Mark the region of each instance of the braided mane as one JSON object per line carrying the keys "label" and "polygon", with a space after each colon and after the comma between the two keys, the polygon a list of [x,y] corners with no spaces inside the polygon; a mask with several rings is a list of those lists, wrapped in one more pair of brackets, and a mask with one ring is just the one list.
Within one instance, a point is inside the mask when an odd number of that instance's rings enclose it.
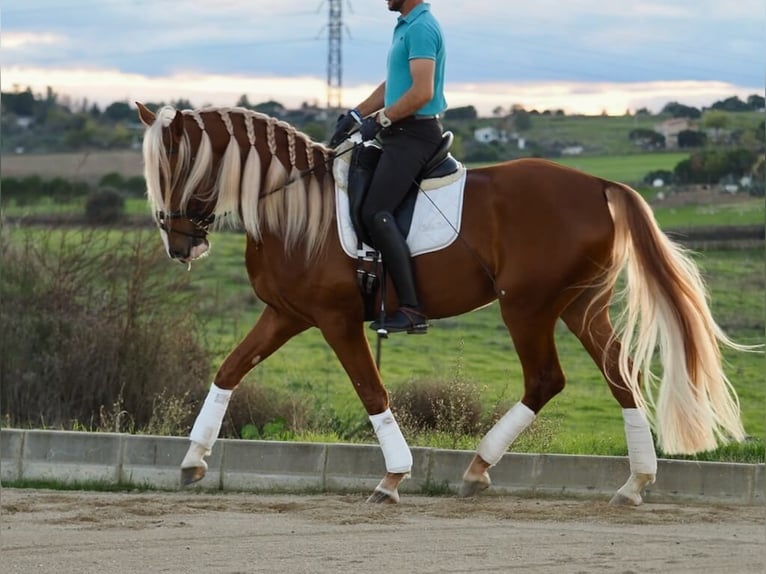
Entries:
{"label": "braided mane", "polygon": [[173,106],[165,106],[156,113],[156,120],[146,131],[143,143],[143,156],[148,198],[154,213],[170,210],[172,192],[180,192],[180,211],[186,211],[191,199],[213,205],[216,228],[242,225],[251,237],[260,242],[264,231],[281,236],[287,251],[303,243],[307,258],[321,249],[334,216],[334,186],[331,173],[332,150],[312,140],[289,124],[264,114],[241,108],[205,108],[197,110],[183,110],[184,126],[182,138],[174,151],[177,155],[173,171],[163,136],[178,111]]}

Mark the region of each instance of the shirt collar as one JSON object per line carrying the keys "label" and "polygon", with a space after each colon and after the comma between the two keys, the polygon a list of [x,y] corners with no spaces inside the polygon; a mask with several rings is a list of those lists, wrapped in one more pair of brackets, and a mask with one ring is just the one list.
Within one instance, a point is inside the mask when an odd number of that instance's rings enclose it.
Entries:
{"label": "shirt collar", "polygon": [[405,16],[399,16],[398,23],[407,22],[405,23],[410,23],[416,18],[424,12],[430,11],[430,3],[424,2],[416,6]]}

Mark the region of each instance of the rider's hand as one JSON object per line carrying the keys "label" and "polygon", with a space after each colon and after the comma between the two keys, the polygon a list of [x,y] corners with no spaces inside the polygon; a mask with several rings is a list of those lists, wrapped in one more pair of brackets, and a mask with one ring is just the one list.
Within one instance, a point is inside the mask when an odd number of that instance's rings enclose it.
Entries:
{"label": "rider's hand", "polygon": [[354,128],[362,123],[362,118],[358,110],[355,108],[340,116],[337,120],[335,130],[330,140],[330,147],[335,148],[346,139]]}
{"label": "rider's hand", "polygon": [[359,132],[363,141],[373,140],[377,134],[382,128],[381,124],[377,120],[375,115],[365,118],[359,129]]}

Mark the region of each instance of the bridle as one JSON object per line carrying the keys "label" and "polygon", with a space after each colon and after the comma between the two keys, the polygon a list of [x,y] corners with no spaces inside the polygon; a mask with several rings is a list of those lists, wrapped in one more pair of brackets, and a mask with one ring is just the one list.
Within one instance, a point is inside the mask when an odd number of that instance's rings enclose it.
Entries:
{"label": "bridle", "polygon": [[[160,228],[167,233],[174,233],[196,239],[206,239],[210,227],[215,219],[215,214],[204,215],[179,211],[172,211],[168,212],[160,211],[156,211],[156,218]],[[175,219],[185,219],[191,222],[194,226],[195,230],[191,232],[171,227],[168,223]]]}

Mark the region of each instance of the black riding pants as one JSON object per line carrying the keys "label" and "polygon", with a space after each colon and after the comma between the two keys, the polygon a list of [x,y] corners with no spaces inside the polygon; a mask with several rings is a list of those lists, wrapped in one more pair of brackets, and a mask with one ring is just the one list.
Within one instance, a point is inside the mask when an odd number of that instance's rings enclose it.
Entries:
{"label": "black riding pants", "polygon": [[413,184],[414,180],[425,164],[433,155],[441,142],[442,130],[441,122],[437,118],[421,119],[410,117],[399,121],[381,131],[380,138],[383,150],[361,210],[363,223],[368,230],[372,228],[373,219],[376,214],[384,211],[392,213],[403,200]]}

